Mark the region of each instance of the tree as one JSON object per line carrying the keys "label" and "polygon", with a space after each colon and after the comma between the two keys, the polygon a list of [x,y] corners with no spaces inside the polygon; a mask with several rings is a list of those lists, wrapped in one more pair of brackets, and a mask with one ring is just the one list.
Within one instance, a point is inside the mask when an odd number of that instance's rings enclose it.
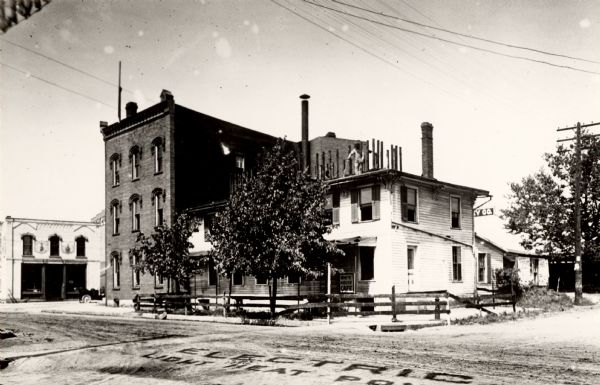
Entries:
{"label": "tree", "polygon": [[[548,153],[544,155],[548,168],[526,177],[519,183],[511,183],[510,203],[508,208],[502,211],[503,218],[508,220],[505,226],[512,233],[524,235],[521,245],[528,249],[547,254],[556,259],[569,259],[574,255],[575,231],[574,196],[573,196],[576,165],[577,160],[575,156],[574,145],[567,147],[559,144],[556,153]],[[588,151],[582,151],[581,206],[582,262],[600,261],[600,142],[597,138],[587,137],[582,139],[582,147]]]}
{"label": "tree", "polygon": [[270,301],[270,310],[274,317],[275,311],[277,288],[277,279],[293,273],[315,276],[323,272],[328,261],[342,252],[322,237],[330,231],[324,209],[327,188],[321,180],[313,180],[308,173],[300,170],[297,159],[293,152],[286,150],[284,142],[280,140],[264,157],[255,176],[245,178],[243,182],[235,191],[224,209],[216,215],[208,238],[213,247],[211,255],[219,270],[230,276],[235,272],[271,279],[272,287]]}
{"label": "tree", "polygon": [[181,282],[188,286],[190,276],[199,271],[205,261],[189,255],[189,249],[194,246],[189,240],[193,233],[198,231],[198,224],[196,219],[184,213],[176,216],[175,220],[170,227],[163,225],[156,227],[154,232],[150,236],[140,233],[137,238],[135,247],[130,250],[130,254],[138,262],[135,268],[142,273],[148,272],[153,275],[160,275],[164,278],[168,278],[171,284],[168,290],[179,292]]}

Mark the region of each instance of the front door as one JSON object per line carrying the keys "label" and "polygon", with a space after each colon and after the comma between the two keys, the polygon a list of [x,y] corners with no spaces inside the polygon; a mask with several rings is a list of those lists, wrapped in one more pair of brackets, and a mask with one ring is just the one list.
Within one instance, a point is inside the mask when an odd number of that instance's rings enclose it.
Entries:
{"label": "front door", "polygon": [[416,251],[416,247],[410,245],[407,249],[407,279],[408,291],[412,291],[410,290],[415,288],[414,268]]}

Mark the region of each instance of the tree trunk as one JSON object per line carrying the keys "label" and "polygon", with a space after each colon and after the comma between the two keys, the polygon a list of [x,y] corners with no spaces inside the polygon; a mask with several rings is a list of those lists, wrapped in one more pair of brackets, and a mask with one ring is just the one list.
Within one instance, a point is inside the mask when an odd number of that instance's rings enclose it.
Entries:
{"label": "tree trunk", "polygon": [[272,287],[270,301],[270,306],[271,316],[274,320],[275,316],[276,303],[277,289],[277,279],[276,277],[272,277]]}

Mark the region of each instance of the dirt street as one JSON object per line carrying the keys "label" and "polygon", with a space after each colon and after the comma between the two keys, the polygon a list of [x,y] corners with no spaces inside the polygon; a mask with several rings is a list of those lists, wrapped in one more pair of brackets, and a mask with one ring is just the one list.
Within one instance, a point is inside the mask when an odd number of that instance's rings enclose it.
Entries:
{"label": "dirt street", "polygon": [[195,322],[49,314],[0,313],[2,328],[18,331],[18,337],[1,340],[0,357],[12,359],[0,374],[2,384],[86,384],[95,383],[154,384],[177,383],[220,384],[368,384],[372,385],[411,384],[600,384],[600,306],[568,311],[544,317],[490,325],[441,327],[400,333],[384,333],[346,327],[342,324],[305,327],[265,327]]}

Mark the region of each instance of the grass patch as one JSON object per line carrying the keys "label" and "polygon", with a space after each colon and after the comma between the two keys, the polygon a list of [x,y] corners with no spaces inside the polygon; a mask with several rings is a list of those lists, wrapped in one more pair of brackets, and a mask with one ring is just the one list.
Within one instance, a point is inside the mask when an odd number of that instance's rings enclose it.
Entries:
{"label": "grass patch", "polygon": [[524,291],[521,297],[517,303],[517,306],[528,309],[532,308],[539,309],[545,312],[563,311],[569,308],[573,307],[573,300],[563,293],[557,293],[556,291],[543,288],[531,288]]}

